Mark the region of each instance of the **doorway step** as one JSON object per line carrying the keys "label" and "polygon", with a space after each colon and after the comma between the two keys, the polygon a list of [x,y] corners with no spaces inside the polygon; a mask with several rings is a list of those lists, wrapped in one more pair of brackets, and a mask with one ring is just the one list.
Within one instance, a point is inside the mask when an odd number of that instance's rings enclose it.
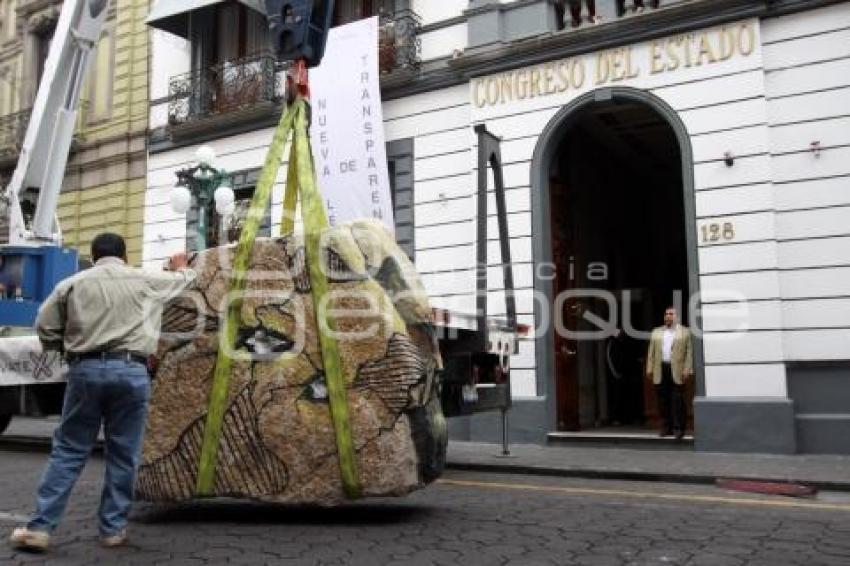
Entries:
{"label": "doorway step", "polygon": [[648,429],[611,427],[605,427],[572,432],[563,431],[549,432],[546,439],[549,444],[566,445],[581,445],[587,447],[616,447],[643,449],[684,450],[693,450],[694,442],[693,434],[689,433],[679,441],[672,436],[664,437],[659,437],[656,431]]}

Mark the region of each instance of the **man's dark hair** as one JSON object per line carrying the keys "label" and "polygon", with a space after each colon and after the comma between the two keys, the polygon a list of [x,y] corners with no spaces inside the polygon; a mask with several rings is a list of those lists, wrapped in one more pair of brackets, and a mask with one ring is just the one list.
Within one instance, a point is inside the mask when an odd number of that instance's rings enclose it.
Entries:
{"label": "man's dark hair", "polygon": [[120,235],[113,233],[103,233],[96,236],[91,244],[91,253],[92,261],[96,262],[100,259],[106,257],[114,257],[122,259],[126,258],[126,245],[124,239]]}

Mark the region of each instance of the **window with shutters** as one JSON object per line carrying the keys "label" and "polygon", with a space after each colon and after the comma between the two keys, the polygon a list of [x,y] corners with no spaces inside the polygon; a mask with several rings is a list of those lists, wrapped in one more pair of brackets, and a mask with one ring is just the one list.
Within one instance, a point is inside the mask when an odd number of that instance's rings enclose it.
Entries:
{"label": "window with shutters", "polygon": [[240,3],[229,2],[195,10],[190,13],[189,38],[191,46],[191,72],[171,77],[169,81],[169,124],[174,126],[200,119],[258,108],[258,105],[277,104],[280,95],[275,68],[275,59],[270,52],[267,23],[264,16]]}
{"label": "window with shutters", "polygon": [[16,35],[16,0],[0,0],[0,42],[14,39]]}
{"label": "window with shutters", "polygon": [[389,176],[393,207],[396,239],[401,249],[405,251],[411,260],[415,261],[415,235],[413,182],[414,146],[412,137],[407,139],[392,141],[386,144]]}
{"label": "window with shutters", "polygon": [[110,30],[106,30],[102,35],[95,50],[90,72],[87,96],[89,102],[87,120],[91,123],[110,119],[112,111],[112,95],[114,60],[114,33]]}
{"label": "window with shutters", "polygon": [[56,26],[56,21],[51,21],[39,27],[34,33],[35,45],[34,55],[36,59],[35,64],[36,75],[34,83],[33,98],[34,99],[36,90],[42,78]]}
{"label": "window with shutters", "polygon": [[360,19],[387,14],[392,14],[395,10],[395,0],[336,0],[334,7],[334,25],[340,25],[352,22]]}
{"label": "window with shutters", "polygon": [[215,40],[210,63],[223,63],[257,55],[268,52],[268,24],[262,15],[240,3],[230,3],[220,6],[215,17]]}

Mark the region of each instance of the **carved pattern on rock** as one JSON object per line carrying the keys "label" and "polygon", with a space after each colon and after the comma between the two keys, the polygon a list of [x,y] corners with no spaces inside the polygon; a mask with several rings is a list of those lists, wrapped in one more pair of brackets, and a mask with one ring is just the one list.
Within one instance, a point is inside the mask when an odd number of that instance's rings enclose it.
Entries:
{"label": "carved pattern on rock", "polygon": [[[425,291],[411,263],[379,222],[363,221],[330,229],[323,234],[323,262],[330,284],[329,308],[337,311],[335,318],[346,388],[360,483],[366,496],[403,495],[428,483],[440,474],[445,459],[446,425],[439,408],[437,372],[441,366]],[[234,363],[216,466],[214,495],[244,497],[280,502],[334,504],[345,500],[339,475],[338,461],[303,243],[296,237],[257,240],[252,250],[251,267],[242,306]],[[191,262],[199,274],[196,288],[183,294],[166,308],[142,461],[138,475],[137,496],[148,501],[172,501],[193,498],[218,342],[219,316],[225,311],[234,247],[221,247],[198,254]]]}

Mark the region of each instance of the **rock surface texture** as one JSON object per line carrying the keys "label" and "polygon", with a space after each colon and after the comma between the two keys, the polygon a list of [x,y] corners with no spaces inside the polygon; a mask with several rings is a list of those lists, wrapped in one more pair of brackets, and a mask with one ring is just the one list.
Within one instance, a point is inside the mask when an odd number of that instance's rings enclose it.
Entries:
{"label": "rock surface texture", "polygon": [[[364,496],[399,496],[421,487],[440,476],[445,460],[446,428],[439,402],[438,372],[441,364],[431,322],[428,298],[410,261],[379,222],[362,221],[326,230],[322,239],[323,261],[330,284],[327,306],[336,323],[359,478]],[[232,496],[291,503],[335,504],[345,500],[341,480],[304,246],[298,237],[258,239],[253,248],[248,280],[242,303],[240,325],[216,465],[215,496]],[[193,498],[219,341],[220,316],[226,311],[234,246],[210,249],[194,257],[191,266],[199,272],[198,285],[171,303],[165,312],[142,459],[137,482],[137,497],[149,501],[177,501]]]}

